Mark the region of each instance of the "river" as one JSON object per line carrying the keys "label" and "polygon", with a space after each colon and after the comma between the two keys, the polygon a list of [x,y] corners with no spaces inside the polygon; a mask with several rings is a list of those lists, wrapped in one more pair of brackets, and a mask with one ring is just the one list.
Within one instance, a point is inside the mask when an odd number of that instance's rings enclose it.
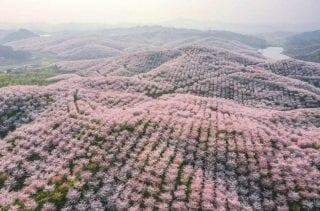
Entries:
{"label": "river", "polygon": [[283,49],[282,47],[267,47],[269,48],[261,49],[258,51],[265,56],[265,57],[270,59],[273,60],[279,60],[290,59],[290,57],[283,54],[282,55]]}

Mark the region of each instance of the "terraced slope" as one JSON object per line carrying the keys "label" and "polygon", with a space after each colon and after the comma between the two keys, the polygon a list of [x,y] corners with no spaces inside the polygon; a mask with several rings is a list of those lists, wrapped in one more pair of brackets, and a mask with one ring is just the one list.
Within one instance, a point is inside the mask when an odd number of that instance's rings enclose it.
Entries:
{"label": "terraced slope", "polygon": [[158,67],[167,62],[180,56],[182,52],[178,50],[169,50],[167,51],[156,51],[125,55],[110,59],[87,60],[83,61],[67,61],[59,62],[55,64],[57,68],[69,72],[76,72],[82,75],[88,75],[97,74],[107,76],[107,75],[128,76],[133,76],[142,73],[150,71],[157,67]]}
{"label": "terraced slope", "polygon": [[127,76],[159,83],[170,84],[172,87],[171,93],[175,92],[180,93],[188,93],[200,96],[211,97],[218,97],[233,100],[244,105],[285,110],[297,108],[314,108],[319,107],[320,103],[318,81],[319,69],[317,65],[294,61],[285,61],[277,63],[270,63],[263,59],[252,56],[248,56],[217,48],[209,48],[201,46],[191,46],[175,50],[141,53],[104,60],[91,60],[80,62],[61,62],[55,65],[63,71],[76,73],[80,75],[107,76]]}
{"label": "terraced slope", "polygon": [[[32,122],[17,129],[4,138],[0,147],[1,157],[0,169],[1,175],[1,206],[35,209],[51,209],[55,208],[76,209],[124,209],[128,208],[169,209],[236,209],[282,209],[300,207],[311,209],[319,206],[318,201],[320,181],[319,165],[320,115],[319,110],[304,109],[284,112],[273,110],[245,107],[223,99],[199,97],[191,95],[169,95],[155,99],[138,92],[129,94],[118,91],[111,91],[104,84],[88,82],[92,87],[82,88],[72,93],[69,81],[47,87],[61,97]],[[42,103],[47,100],[38,98]]]}
{"label": "terraced slope", "polygon": [[63,62],[56,64],[56,68],[68,75],[59,75],[48,80],[56,82],[46,86],[21,86],[0,88],[0,209],[11,210],[194,210],[320,210],[320,94],[317,64],[294,61],[271,63],[254,53],[250,55],[219,48],[211,48],[200,45],[173,49],[121,55],[114,58]]}
{"label": "terraced slope", "polygon": [[269,69],[274,73],[288,77],[289,77],[307,82],[317,87],[320,87],[320,64],[314,63],[310,63],[301,61],[293,60],[286,60],[284,61],[279,61],[279,62],[263,64],[262,66],[266,68],[267,69]]}

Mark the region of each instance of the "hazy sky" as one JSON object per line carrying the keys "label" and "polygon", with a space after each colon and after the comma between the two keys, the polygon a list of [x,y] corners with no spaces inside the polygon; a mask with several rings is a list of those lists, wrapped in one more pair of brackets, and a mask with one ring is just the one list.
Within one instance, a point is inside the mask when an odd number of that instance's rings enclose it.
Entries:
{"label": "hazy sky", "polygon": [[88,22],[111,23],[119,22],[142,23],[155,23],[177,19],[189,19],[239,23],[273,23],[320,22],[320,0],[0,0],[0,22],[48,22],[52,23],[73,22]]}

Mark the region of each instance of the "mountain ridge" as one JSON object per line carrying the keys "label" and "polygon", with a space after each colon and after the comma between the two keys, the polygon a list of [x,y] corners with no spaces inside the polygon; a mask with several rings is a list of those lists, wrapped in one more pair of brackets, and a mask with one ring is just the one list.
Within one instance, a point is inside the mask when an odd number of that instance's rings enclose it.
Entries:
{"label": "mountain ridge", "polygon": [[320,62],[320,30],[317,31],[307,32],[293,36],[288,38],[286,43],[284,44],[285,48],[285,53],[295,58],[307,61],[314,62]]}

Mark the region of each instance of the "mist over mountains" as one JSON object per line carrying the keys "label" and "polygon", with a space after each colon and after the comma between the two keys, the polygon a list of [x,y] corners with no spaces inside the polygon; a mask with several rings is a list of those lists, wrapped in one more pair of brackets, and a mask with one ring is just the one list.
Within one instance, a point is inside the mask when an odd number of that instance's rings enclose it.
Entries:
{"label": "mist over mountains", "polygon": [[26,29],[19,29],[19,30],[11,32],[5,33],[5,34],[0,41],[0,43],[6,43],[16,41],[33,37],[35,37],[40,36]]}
{"label": "mist over mountains", "polygon": [[[8,42],[5,44],[13,47],[14,49],[27,51],[39,56],[48,56],[52,58],[68,60],[94,59],[111,57],[127,53],[138,52],[150,50],[168,49],[190,45],[205,44],[205,43],[228,48],[234,48],[238,46],[239,50],[254,48],[263,48],[268,45],[264,40],[253,36],[240,34],[224,31],[204,31],[189,29],[168,28],[159,26],[143,26],[145,27],[122,28],[106,29],[98,31],[90,31],[78,33],[76,32],[63,34],[59,33],[48,36],[34,36],[19,40]],[[11,39],[15,39],[14,35]],[[9,33],[8,37],[12,36]]]}
{"label": "mist over mountains", "polygon": [[287,31],[295,33],[302,33],[302,32],[318,30],[320,29],[320,22],[310,22],[292,23],[294,22],[282,23],[238,23],[215,21],[207,21],[192,19],[181,18],[177,19],[173,19],[165,21],[145,23],[124,22],[114,23],[78,23],[74,22],[66,23],[57,23],[53,24],[47,23],[0,23],[0,28],[10,30],[20,28],[26,28],[36,32],[46,32],[51,33],[65,31],[87,31],[102,30],[108,28],[128,28],[140,26],[155,25],[167,27],[184,28],[190,29],[205,30],[210,30],[229,31],[246,34],[252,34],[250,35],[265,33],[269,33],[279,31]]}

